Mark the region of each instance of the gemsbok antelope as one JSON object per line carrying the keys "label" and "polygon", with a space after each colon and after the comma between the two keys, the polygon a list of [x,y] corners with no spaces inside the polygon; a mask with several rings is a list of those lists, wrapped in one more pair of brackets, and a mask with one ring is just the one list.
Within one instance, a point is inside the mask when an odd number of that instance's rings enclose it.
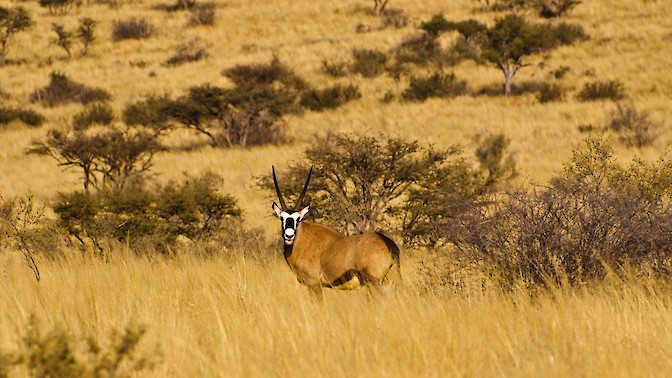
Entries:
{"label": "gemsbok antelope", "polygon": [[[387,291],[393,282],[401,279],[399,259],[399,248],[390,238],[379,232],[371,232],[353,236],[347,236],[327,226],[304,220],[310,206],[299,209],[307,190],[312,172],[311,168],[304,186],[294,208],[289,208],[283,198],[277,180],[274,167],[272,167],[274,183],[280,206],[274,202],[272,207],[282,223],[282,236],[284,243],[284,257],[300,283],[306,285],[318,300],[322,300],[322,288],[348,289],[357,289],[366,285],[370,290]],[[397,270],[396,277],[391,276],[393,270]]]}

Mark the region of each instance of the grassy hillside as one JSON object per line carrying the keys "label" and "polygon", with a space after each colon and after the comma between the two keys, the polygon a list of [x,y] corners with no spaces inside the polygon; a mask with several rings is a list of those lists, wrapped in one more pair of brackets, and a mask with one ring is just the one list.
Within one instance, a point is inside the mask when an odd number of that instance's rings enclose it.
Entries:
{"label": "grassy hillside", "polygon": [[[402,10],[409,20],[405,28],[383,27],[381,18],[370,14],[371,1],[216,0],[215,26],[188,26],[189,11],[165,12],[172,0],[122,0],[117,8],[91,0],[63,15],[52,15],[32,1],[4,1],[1,6],[24,6],[36,23],[31,30],[15,34],[9,42],[8,64],[0,68],[0,105],[31,108],[45,115],[47,122],[40,128],[29,128],[18,122],[0,127],[0,196],[7,198],[32,194],[49,205],[59,193],[80,189],[81,181],[76,172],[59,167],[53,159],[24,153],[31,140],[44,136],[47,129],[65,127],[84,106],[77,104],[50,108],[29,102],[32,92],[48,84],[50,71],[63,72],[74,81],[111,92],[111,105],[118,113],[128,104],[151,95],[178,97],[197,84],[233,85],[221,72],[237,64],[268,63],[275,55],[314,87],[321,88],[337,83],[358,85],[363,97],[331,111],[284,115],[290,143],[276,146],[225,149],[206,146],[162,151],[155,156],[152,178],[163,182],[210,170],[223,176],[222,190],[237,198],[246,223],[274,236],[278,225],[270,210],[272,200],[255,186],[257,176],[269,175],[272,164],[281,172],[288,162],[299,158],[316,136],[329,132],[362,132],[404,137],[440,147],[461,144],[467,157],[473,153],[476,135],[502,132],[510,139],[521,182],[546,182],[571,155],[573,146],[589,135],[578,131],[581,124],[603,125],[616,104],[611,101],[579,102],[574,95],[589,81],[619,80],[626,86],[627,100],[663,126],[653,146],[627,149],[611,134],[617,158],[626,162],[636,155],[651,162],[667,152],[672,141],[672,77],[669,73],[672,60],[672,2],[667,0],[585,1],[561,21],[582,25],[591,39],[530,59],[534,64],[521,70],[514,81],[555,81],[568,91],[563,101],[542,104],[531,94],[510,97],[465,95],[452,99],[432,99],[421,103],[400,101],[400,94],[408,84],[408,76],[397,82],[386,74],[370,80],[357,75],[334,79],[322,72],[322,61],[348,61],[355,47],[389,51],[419,31],[419,24],[440,13],[453,22],[473,18],[490,25],[503,14],[483,11],[475,0],[438,1],[390,0],[389,7]],[[87,336],[105,343],[113,332],[134,323],[148,327],[133,355],[148,357],[156,367],[135,374],[139,376],[503,376],[667,376],[672,369],[669,351],[672,346],[672,286],[641,276],[567,289],[501,291],[483,290],[477,277],[466,288],[452,288],[430,256],[406,249],[401,260],[405,284],[394,299],[372,301],[365,292],[327,292],[324,306],[314,304],[287,267],[275,250],[256,251],[267,256],[260,260],[234,253],[202,258],[185,253],[168,259],[118,254],[106,260],[77,255],[57,260],[37,257],[43,279],[37,284],[16,250],[0,253],[0,308],[0,353],[19,352],[31,313],[44,333],[57,328],[77,340],[76,355],[85,355]],[[77,41],[70,59],[53,43],[52,22],[73,30],[82,17],[92,17],[98,25],[89,56],[80,56]],[[465,62],[446,68],[473,89],[503,84],[502,74],[494,67]],[[155,35],[145,40],[111,41],[114,21],[145,17],[156,29]],[[164,64],[182,44],[199,37],[210,55],[204,60],[173,67]],[[165,136],[166,145],[179,146],[203,140],[182,129]],[[551,73],[564,66],[570,69],[563,79],[553,79]],[[390,92],[397,98],[389,103],[381,100]],[[447,47],[455,36],[447,36],[441,40]],[[23,366],[12,372],[28,375]],[[528,18],[541,23],[530,11]]]}
{"label": "grassy hillside", "polygon": [[[332,79],[321,71],[322,60],[348,60],[353,48],[372,48],[389,51],[410,35],[418,34],[418,24],[441,12],[449,20],[477,19],[490,24],[498,14],[482,12],[478,2],[463,0],[448,4],[438,1],[392,1],[389,6],[403,10],[410,20],[406,28],[383,28],[381,19],[370,14],[368,2],[351,0],[335,3],[313,2],[301,5],[291,1],[265,1],[251,5],[243,1],[217,2],[215,26],[188,27],[189,11],[167,12],[156,8],[172,3],[161,1],[132,2],[113,9],[103,4],[86,4],[63,15],[51,15],[33,2],[22,4],[36,21],[35,28],[12,37],[8,59],[22,64],[9,64],[1,68],[1,89],[9,95],[6,104],[36,108],[48,117],[46,128],[63,126],[82,106],[72,105],[45,109],[27,102],[31,92],[48,84],[50,71],[63,72],[78,82],[108,90],[114,97],[112,104],[120,112],[126,104],[151,95],[181,96],[189,87],[206,83],[225,86],[230,84],[220,71],[239,63],[266,63],[274,54],[317,88],[338,81],[360,85],[362,98],[335,110],[284,117],[293,143],[277,147],[227,151],[206,148],[188,152],[166,152],[156,159],[155,171],[160,181],[182,176],[182,172],[214,171],[225,176],[225,189],[238,197],[252,224],[265,226],[268,207],[263,195],[251,185],[251,175],[267,174],[270,164],[281,166],[305,149],[315,134],[330,131],[362,131],[397,135],[435,144],[441,147],[458,143],[471,152],[475,134],[503,131],[509,138],[524,180],[545,181],[570,154],[572,145],[586,136],[577,131],[578,124],[602,124],[615,105],[610,101],[579,103],[573,96],[587,81],[616,79],[624,83],[629,99],[641,110],[651,112],[654,119],[664,124],[663,133],[653,146],[638,151],[620,148],[617,153],[625,159],[636,154],[649,159],[657,157],[670,142],[669,124],[671,80],[667,72],[672,56],[667,46],[672,34],[668,16],[672,13],[672,5],[664,1],[593,2],[581,4],[564,20],[582,25],[592,39],[551,52],[542,66],[530,66],[520,71],[515,81],[548,80],[551,72],[564,65],[570,68],[561,84],[570,90],[564,101],[540,105],[532,95],[509,98],[464,96],[451,100],[430,100],[421,104],[396,101],[388,104],[380,101],[387,92],[399,94],[406,85],[407,78],[397,83],[386,75],[370,80],[354,74],[344,79]],[[56,189],[77,188],[77,177],[64,172],[47,158],[24,155],[25,145],[42,132],[13,127],[2,133],[2,158],[0,192],[8,197],[31,192],[47,200],[53,198]],[[79,43],[75,43],[72,59],[67,59],[64,51],[49,42],[53,37],[52,22],[73,30],[82,17],[91,17],[99,24],[89,57],[79,57]],[[155,26],[156,35],[144,40],[111,41],[112,23],[132,17],[145,18]],[[503,83],[502,75],[496,68],[465,62],[451,69],[472,88]],[[163,64],[179,46],[196,37],[201,38],[208,47],[208,59],[171,68]],[[358,34],[357,25],[365,25],[370,31]],[[172,138],[184,138],[186,134],[175,134]],[[530,62],[541,62],[540,56]]]}

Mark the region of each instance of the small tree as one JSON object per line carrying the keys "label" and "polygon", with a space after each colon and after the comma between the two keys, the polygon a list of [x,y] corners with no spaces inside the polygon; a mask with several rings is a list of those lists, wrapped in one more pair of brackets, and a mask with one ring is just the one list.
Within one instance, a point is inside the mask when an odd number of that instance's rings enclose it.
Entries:
{"label": "small tree", "polygon": [[472,41],[480,47],[480,58],[494,65],[501,70],[505,77],[504,92],[505,96],[511,94],[511,89],[514,77],[521,68],[530,65],[527,60],[530,56],[546,52],[563,45],[570,45],[576,41],[588,38],[582,28],[578,26],[561,23],[555,26],[548,24],[533,24],[528,22],[520,15],[510,14],[502,18],[497,19],[494,27],[488,28],[474,20],[456,23],[447,21],[441,16],[435,16],[430,22],[423,24],[423,28],[429,33],[437,34],[451,30],[458,31],[464,39]]}
{"label": "small tree", "polygon": [[[288,172],[280,182],[284,196],[290,202],[295,199],[305,180],[308,167],[313,164],[314,169],[305,203],[311,203],[311,216],[321,219],[348,234],[356,234],[389,226],[398,222],[400,214],[397,205],[401,203],[413,185],[419,182],[430,172],[434,170],[449,157],[457,153],[457,148],[439,152],[429,147],[424,147],[415,141],[409,141],[399,138],[378,138],[361,135],[341,134],[330,134],[316,140],[313,146],[305,150],[305,161],[293,162]],[[263,187],[273,191],[273,184],[269,177],[264,177],[259,184]]]}
{"label": "small tree", "polygon": [[89,45],[96,39],[94,34],[96,23],[93,19],[89,18],[82,18],[80,22],[79,26],[77,30],[77,36],[83,44],[82,53],[83,57],[84,56],[88,55]]}
{"label": "small tree", "polygon": [[66,51],[68,58],[72,57],[70,49],[72,44],[72,40],[73,32],[67,31],[63,25],[54,23],[52,25],[52,29],[56,34],[56,38],[52,39],[51,43],[60,47]]}
{"label": "small tree", "polygon": [[33,26],[34,23],[27,11],[22,7],[18,7],[10,9],[0,6],[0,66],[5,65],[5,59],[7,54],[9,38],[15,33],[26,30]]}
{"label": "small tree", "polygon": [[51,156],[62,166],[66,168],[75,167],[81,170],[83,188],[87,194],[92,187],[100,191],[111,192],[119,192],[130,182],[146,173],[151,167],[153,156],[161,147],[155,133],[148,129],[140,127],[134,127],[107,125],[91,129],[77,130],[49,130],[45,139],[33,141],[27,152]]}

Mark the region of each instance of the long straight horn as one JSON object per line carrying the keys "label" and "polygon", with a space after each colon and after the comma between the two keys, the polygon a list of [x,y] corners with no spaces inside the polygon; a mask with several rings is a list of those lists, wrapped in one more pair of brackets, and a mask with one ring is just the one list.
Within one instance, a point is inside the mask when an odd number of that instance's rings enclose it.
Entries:
{"label": "long straight horn", "polygon": [[296,207],[297,211],[300,207],[308,187],[310,179],[312,174],[313,168],[313,166],[311,166],[307,179],[304,186],[301,194],[296,203]]}
{"label": "long straight horn", "polygon": [[282,210],[287,210],[287,207],[281,193],[277,180],[274,168],[274,166],[272,166],[272,170],[274,183],[276,192],[282,208]]}

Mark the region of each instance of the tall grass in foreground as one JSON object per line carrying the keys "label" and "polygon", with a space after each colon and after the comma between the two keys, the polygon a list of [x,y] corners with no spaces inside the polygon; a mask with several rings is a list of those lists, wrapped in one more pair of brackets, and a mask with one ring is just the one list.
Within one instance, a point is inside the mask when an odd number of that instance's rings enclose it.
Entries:
{"label": "tall grass in foreground", "polygon": [[[32,313],[43,334],[57,328],[76,338],[86,335],[102,341],[109,340],[112,329],[123,330],[129,323],[144,326],[147,331],[133,352],[155,362],[152,370],[139,371],[138,376],[539,376],[651,376],[672,374],[672,323],[672,283],[633,278],[569,289],[556,288],[541,292],[525,290],[506,292],[478,287],[455,290],[441,286],[420,288],[417,267],[425,257],[420,254],[405,255],[402,262],[405,284],[394,299],[369,299],[365,291],[326,293],[324,306],[313,302],[304,287],[298,284],[282,259],[229,256],[158,259],[114,255],[109,261],[81,257],[38,261],[43,275],[38,285],[16,254],[1,254],[0,303],[4,313],[0,320],[0,352],[19,352]],[[26,375],[26,369],[15,369],[12,373]]]}

